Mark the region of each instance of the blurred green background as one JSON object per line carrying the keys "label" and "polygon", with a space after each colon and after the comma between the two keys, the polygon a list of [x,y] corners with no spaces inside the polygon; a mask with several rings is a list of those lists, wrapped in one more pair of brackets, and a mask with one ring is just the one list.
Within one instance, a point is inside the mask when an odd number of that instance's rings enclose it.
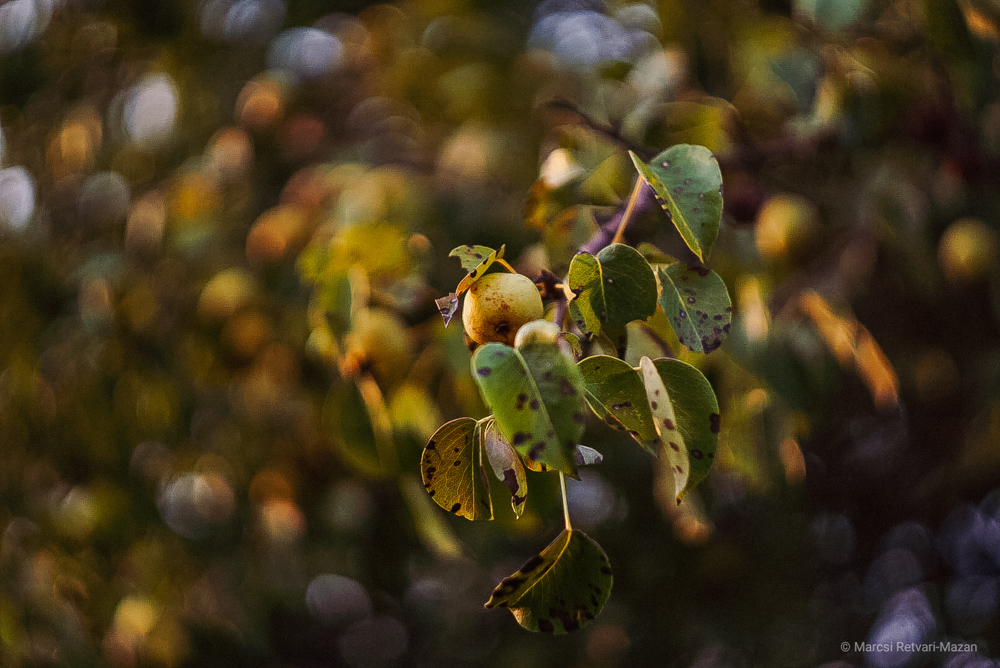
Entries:
{"label": "blurred green background", "polygon": [[[6,0],[0,14],[0,666],[698,666],[993,666],[1000,655],[1000,275],[997,261],[1000,214],[1000,6],[993,0],[545,0],[410,0],[393,4],[299,0]],[[706,372],[723,405],[720,456],[711,477],[677,509],[659,463],[595,420],[583,440],[606,458],[568,486],[573,522],[605,546],[616,576],[611,600],[595,622],[568,637],[523,632],[506,611],[482,608],[496,582],[546,545],[562,526],[554,478],[535,475],[525,516],[516,521],[499,494],[497,522],[472,524],[437,508],[421,487],[417,463],[426,438],[447,418],[484,415],[458,322],[444,329],[433,300],[453,290],[463,272],[447,251],[465,242],[500,247],[522,273],[564,272],[572,254],[627,197],[635,176],[626,149],[647,155],[681,142],[705,144],[719,156],[725,186],[724,228],[708,263],[725,277],[737,311],[732,336],[711,357],[685,353],[653,323],[630,329],[629,356],[677,354]],[[684,259],[662,222],[645,221],[626,236]],[[956,642],[953,649],[911,651],[896,643]],[[892,651],[863,651],[863,642],[890,644]]]}

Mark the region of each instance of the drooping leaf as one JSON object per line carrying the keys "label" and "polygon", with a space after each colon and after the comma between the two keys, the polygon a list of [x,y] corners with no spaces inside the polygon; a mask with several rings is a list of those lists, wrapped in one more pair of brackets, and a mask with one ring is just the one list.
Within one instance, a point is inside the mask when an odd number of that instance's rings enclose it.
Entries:
{"label": "drooping leaf", "polygon": [[732,318],[732,309],[729,294],[721,277],[713,271],[703,268],[691,267],[678,263],[669,266],[665,269],[657,268],[662,291],[659,301],[682,345],[695,352],[711,353],[719,347],[729,332]]}
{"label": "drooping leaf", "polygon": [[583,332],[591,337],[597,335],[604,326],[623,326],[632,320],[648,318],[655,310],[657,289],[654,275],[647,261],[632,247],[622,244],[613,244],[602,249],[596,256],[581,252],[572,259],[568,275],[568,286],[573,295],[569,305],[571,316]]}
{"label": "drooping leaf", "polygon": [[687,479],[684,487],[677,487],[678,499],[707,477],[711,469],[718,445],[718,436],[720,429],[720,419],[718,401],[710,383],[698,369],[684,362],[674,359],[658,359],[653,362],[656,372],[668,391],[674,415],[674,422],[686,448],[687,458]]}
{"label": "drooping leaf", "polygon": [[658,434],[654,425],[642,379],[638,372],[622,360],[614,357],[598,355],[582,359],[578,365],[583,376],[587,403],[598,417],[614,428],[628,432],[644,448],[655,455],[658,441]]}
{"label": "drooping leaf", "polygon": [[577,530],[565,530],[539,554],[529,560],[515,573],[501,581],[486,604],[486,608],[503,607],[509,609],[521,626],[531,631],[562,634],[577,630],[596,617],[608,599],[614,581],[608,559],[602,548],[585,534]]}
{"label": "drooping leaf", "polygon": [[659,203],[668,214],[690,250],[702,261],[716,239],[720,228],[723,202],[721,170],[715,157],[706,147],[696,145],[682,144],[671,147],[657,156],[647,164],[634,154],[630,152],[633,161],[641,176],[652,188]]}
{"label": "drooping leaf", "polygon": [[582,380],[575,365],[561,353],[555,343],[537,342],[517,350],[498,343],[488,343],[477,348],[472,358],[473,374],[484,400],[493,412],[499,430],[523,458],[530,469],[543,471],[555,468],[576,478],[573,449],[584,428],[584,416],[582,410]]}
{"label": "drooping leaf", "polygon": [[[466,277],[462,279],[456,289],[457,295],[461,296],[465,291],[471,287],[474,282],[490,271],[495,262],[502,266],[512,273],[516,273],[514,270],[503,258],[505,246],[501,246],[501,248],[487,255],[481,262],[470,269],[466,267],[469,272]],[[466,249],[469,247],[459,247],[451,252],[453,253],[462,249]],[[470,253],[472,258],[481,253],[477,252]],[[473,247],[487,250],[486,247]],[[465,260],[462,265],[465,267]]]}
{"label": "drooping leaf", "polygon": [[483,426],[483,439],[486,455],[496,476],[511,491],[511,502],[514,514],[518,519],[522,515],[527,493],[527,481],[524,467],[516,452],[510,444],[503,436],[493,419],[487,419]]}
{"label": "drooping leaf", "polygon": [[577,444],[574,455],[576,466],[592,465],[599,464],[603,461],[603,456],[599,451],[581,444]]}
{"label": "drooping leaf", "polygon": [[488,483],[482,459],[483,446],[479,423],[472,418],[464,417],[446,423],[433,434],[424,449],[421,459],[421,470],[424,487],[438,505],[452,513],[471,520],[494,519]]}

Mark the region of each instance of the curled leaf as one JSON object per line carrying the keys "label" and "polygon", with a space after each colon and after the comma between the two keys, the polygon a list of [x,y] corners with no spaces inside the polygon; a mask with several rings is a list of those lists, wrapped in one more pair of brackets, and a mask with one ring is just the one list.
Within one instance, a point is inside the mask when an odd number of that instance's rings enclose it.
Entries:
{"label": "curled leaf", "polygon": [[577,530],[565,530],[539,554],[531,558],[515,573],[500,582],[485,605],[487,608],[502,607],[509,609],[521,626],[531,631],[560,634],[576,631],[597,616],[608,599],[614,581],[608,559],[602,548],[585,534]]}

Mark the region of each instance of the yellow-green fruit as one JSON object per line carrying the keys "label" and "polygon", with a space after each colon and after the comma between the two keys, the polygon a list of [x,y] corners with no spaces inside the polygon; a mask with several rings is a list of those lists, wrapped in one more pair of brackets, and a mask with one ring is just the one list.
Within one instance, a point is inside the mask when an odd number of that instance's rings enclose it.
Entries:
{"label": "yellow-green fruit", "polygon": [[990,269],[996,263],[998,242],[996,233],[982,221],[974,218],[956,220],[946,229],[940,241],[939,250],[939,260],[944,273],[949,280],[960,282],[976,280],[985,276]]}
{"label": "yellow-green fruit", "polygon": [[766,200],[759,211],[756,225],[755,242],[760,256],[772,261],[786,258],[793,259],[809,246],[818,231],[818,213],[815,206],[807,199],[799,195],[786,193],[775,195]]}
{"label": "yellow-green fruit", "polygon": [[348,364],[348,368],[355,367],[357,371],[370,370],[378,380],[386,380],[396,378],[406,371],[411,359],[411,344],[403,321],[392,312],[379,308],[371,308],[358,311],[354,316],[351,330],[345,338],[346,350],[345,360]]}
{"label": "yellow-green fruit", "polygon": [[543,317],[543,307],[540,295],[534,283],[524,275],[511,273],[493,273],[484,276],[472,285],[466,294],[463,306],[463,324],[467,335],[478,344],[497,342],[512,346],[518,330],[523,324]]}

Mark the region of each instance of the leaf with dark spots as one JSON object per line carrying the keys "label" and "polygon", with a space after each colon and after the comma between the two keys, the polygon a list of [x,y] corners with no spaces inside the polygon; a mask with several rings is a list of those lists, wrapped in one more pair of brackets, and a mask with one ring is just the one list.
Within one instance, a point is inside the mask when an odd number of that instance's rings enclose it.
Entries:
{"label": "leaf with dark spots", "polygon": [[657,200],[692,252],[702,261],[718,235],[721,224],[723,206],[721,170],[715,157],[708,149],[702,146],[682,144],[673,146],[646,163],[633,153],[629,152],[637,171],[655,193]]}
{"label": "leaf with dark spots", "polygon": [[439,506],[452,513],[473,520],[491,520],[493,516],[488,484],[483,465],[483,448],[481,426],[476,420],[466,417],[450,421],[439,428],[430,439],[421,456],[421,470],[423,483],[429,494]]}
{"label": "leaf with dark spots", "polygon": [[623,244],[613,244],[603,249],[595,256],[588,253],[582,253],[574,257],[568,273],[568,286],[573,295],[569,303],[570,315],[586,335],[592,338],[608,327],[621,327],[634,320],[644,320],[655,312],[657,291],[655,277],[649,264],[641,254],[631,247]]}
{"label": "leaf with dark spots", "polygon": [[[467,265],[476,260],[475,253],[463,260],[463,267],[469,272],[466,277],[461,280],[456,289],[456,293],[460,296],[478,280],[486,274],[504,270],[515,273],[513,268],[503,259],[505,247],[501,246],[499,250],[493,251],[485,247],[478,247],[490,252],[486,254],[484,258],[471,268]],[[459,250],[467,247],[463,246],[453,250],[450,255],[454,255]]]}
{"label": "leaf with dark spots", "polygon": [[444,321],[444,325],[447,327],[457,311],[459,307],[460,302],[456,293],[453,292],[446,296],[436,299],[435,302]]}
{"label": "leaf with dark spots", "polygon": [[[511,493],[511,502],[514,515],[518,518],[522,515],[527,495],[527,481],[524,467],[517,453],[510,443],[506,440],[496,425],[495,420],[489,419],[484,423],[483,432],[484,445],[487,458],[494,473]],[[516,437],[527,437],[526,433],[516,434]]]}
{"label": "leaf with dark spots", "polygon": [[644,448],[655,455],[657,434],[641,377],[635,369],[620,359],[608,356],[593,356],[581,360],[578,365],[584,380],[585,398],[588,405],[598,417],[615,428],[627,431]]}
{"label": "leaf with dark spots", "polygon": [[660,359],[653,361],[644,358],[640,363],[648,389],[659,389],[666,399],[660,402],[661,406],[669,404],[672,415],[664,409],[658,417],[658,427],[667,445],[663,449],[674,475],[678,500],[709,475],[718,444],[719,410],[716,396],[709,382],[699,370],[684,362],[674,359]]}
{"label": "leaf with dark spots", "polygon": [[[719,348],[727,335],[731,319],[731,301],[724,282],[718,274],[709,270],[691,267],[679,263],[657,269],[657,275],[662,289],[659,302],[681,343],[694,352],[710,353]],[[690,317],[685,305],[696,299],[699,307],[695,312],[695,317]]]}
{"label": "leaf with dark spots", "polygon": [[600,464],[603,460],[603,455],[595,449],[582,445],[577,445],[575,452],[575,461],[578,466],[591,465]]}
{"label": "leaf with dark spots", "polygon": [[519,571],[501,581],[486,604],[486,608],[503,607],[509,609],[521,626],[529,630],[546,633],[563,634],[578,630],[598,615],[609,597],[613,581],[607,558],[600,546],[582,532],[565,530],[538,555],[529,559]]}

